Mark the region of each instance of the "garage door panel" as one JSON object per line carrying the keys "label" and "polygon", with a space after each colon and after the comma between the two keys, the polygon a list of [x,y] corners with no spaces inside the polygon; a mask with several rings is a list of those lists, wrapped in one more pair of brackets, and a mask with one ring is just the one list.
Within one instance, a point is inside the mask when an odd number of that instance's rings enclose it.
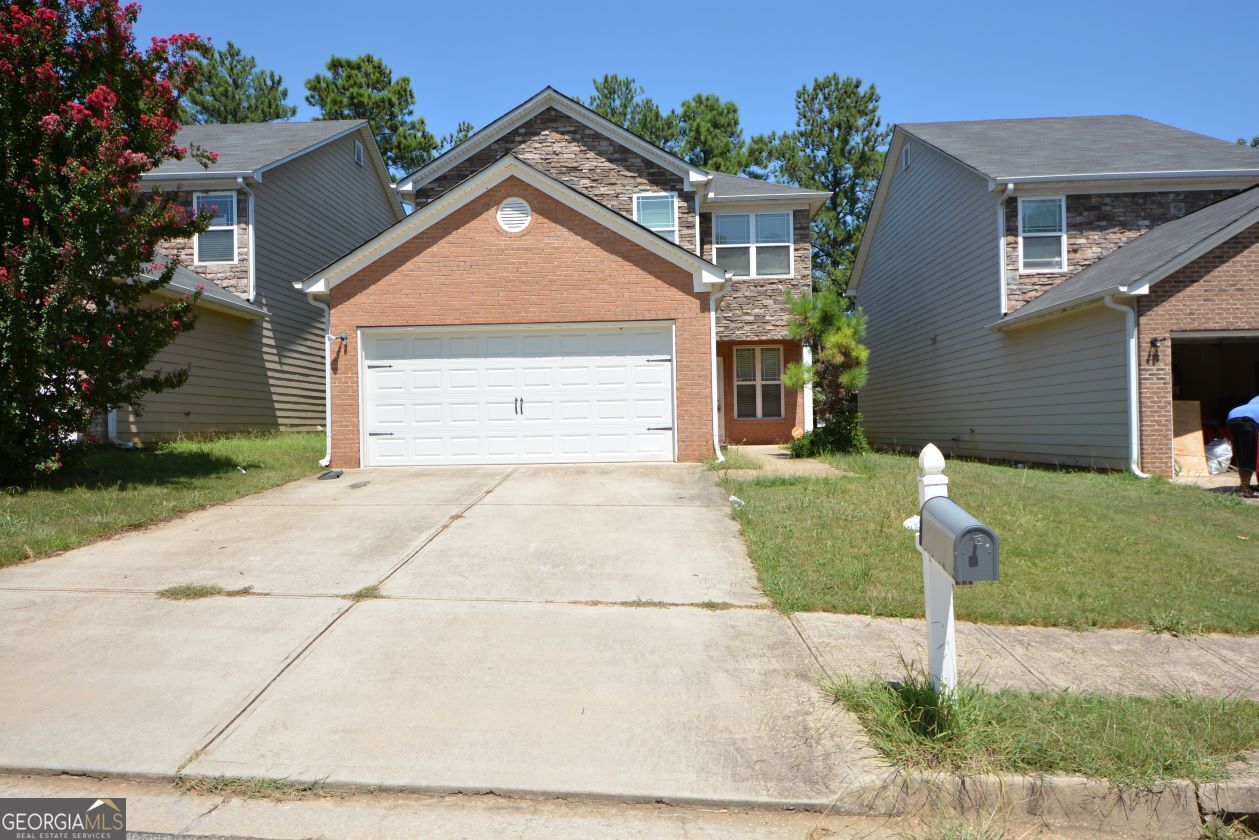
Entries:
{"label": "garage door panel", "polygon": [[[665,326],[468,331],[365,332],[363,346],[367,370],[364,379],[365,461],[369,464],[441,463],[541,463],[567,461],[664,460],[673,459],[671,329]],[[647,432],[650,426],[666,427],[664,431]]]}

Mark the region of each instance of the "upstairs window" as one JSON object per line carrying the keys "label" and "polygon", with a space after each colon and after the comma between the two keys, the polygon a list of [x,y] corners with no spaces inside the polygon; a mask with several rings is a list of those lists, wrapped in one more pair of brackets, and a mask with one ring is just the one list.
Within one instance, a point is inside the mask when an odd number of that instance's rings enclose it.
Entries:
{"label": "upstairs window", "polygon": [[215,263],[233,263],[237,262],[236,241],[236,197],[234,193],[207,193],[194,195],[194,210],[199,214],[211,209],[214,214],[210,227],[204,232],[197,234],[194,238],[194,262],[198,264]]}
{"label": "upstairs window", "polygon": [[1064,197],[1034,198],[1019,198],[1018,206],[1019,238],[1019,271],[1030,272],[1062,271],[1067,269],[1066,254],[1065,202]]}
{"label": "upstairs window", "polygon": [[634,218],[639,224],[652,230],[659,235],[676,243],[678,230],[676,196],[671,193],[661,193],[659,194],[642,194],[634,196]]}
{"label": "upstairs window", "polygon": [[753,214],[715,214],[713,218],[715,263],[738,277],[792,277],[792,213],[757,213]]}
{"label": "upstairs window", "polygon": [[779,419],[783,417],[784,394],[782,380],[782,348],[777,346],[748,346],[734,348],[736,418],[741,419]]}

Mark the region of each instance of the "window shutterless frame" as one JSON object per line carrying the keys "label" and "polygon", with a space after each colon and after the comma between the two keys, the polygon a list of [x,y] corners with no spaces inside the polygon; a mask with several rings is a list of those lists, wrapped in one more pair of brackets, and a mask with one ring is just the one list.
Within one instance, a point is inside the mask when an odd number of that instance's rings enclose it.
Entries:
{"label": "window shutterless frame", "polygon": [[360,166],[364,166],[364,145],[359,141],[354,139],[353,148],[353,159],[356,164]]}
{"label": "window shutterless frame", "polygon": [[[633,199],[633,217],[635,221],[671,241],[678,242],[678,231],[679,227],[677,194],[670,192],[634,194]],[[670,212],[668,224],[660,224],[664,220],[654,217],[640,208],[640,202],[647,206],[663,204],[664,199],[668,200],[668,208]]]}
{"label": "window shutterless frame", "polygon": [[[203,206],[215,201],[222,210],[205,232],[194,235],[194,264],[204,265],[223,264],[234,264],[238,262],[236,194],[231,192],[219,193],[210,193],[194,193],[193,198],[194,212],[200,213]],[[207,234],[212,234],[214,239],[226,239],[226,233],[230,233],[231,247],[231,259],[204,259],[202,238]]]}
{"label": "window shutterless frame", "polygon": [[[1018,265],[1020,273],[1060,273],[1068,270],[1065,196],[1019,196],[1017,200],[1018,230]],[[1058,247],[1058,266],[1028,265],[1028,259],[1025,255],[1025,242],[1030,239],[1047,241],[1056,240]],[[1026,230],[1030,226],[1026,219],[1028,206],[1039,202],[1044,203],[1057,202],[1058,224],[1055,229],[1044,229]]]}
{"label": "window shutterless frame", "polygon": [[[734,390],[735,418],[739,420],[764,419],[782,419],[785,415],[785,391],[782,381],[784,363],[782,345],[737,345],[733,348]],[[745,389],[754,388],[755,398],[755,413],[749,413],[740,397],[740,386]],[[777,356],[777,377],[767,377],[765,369],[765,355]],[[767,413],[765,396],[766,392],[777,393],[777,413]],[[752,376],[748,377],[747,365],[740,366],[741,357],[746,362],[750,357]]]}
{"label": "window shutterless frame", "polygon": [[[713,235],[714,261],[719,265],[733,271],[735,277],[780,278],[794,278],[794,215],[792,211],[758,213],[733,213],[713,214]],[[732,227],[744,227],[746,231],[746,241],[734,241],[718,242],[722,236],[730,236],[719,232],[721,226]],[[770,253],[786,249],[786,273],[763,269],[771,263]],[[740,271],[738,265],[731,267],[729,258],[741,250],[747,250],[747,272]],[[786,232],[780,236],[768,235],[775,224],[781,224]],[[727,263],[722,263],[723,251],[727,257]],[[747,220],[741,226],[740,220]]]}

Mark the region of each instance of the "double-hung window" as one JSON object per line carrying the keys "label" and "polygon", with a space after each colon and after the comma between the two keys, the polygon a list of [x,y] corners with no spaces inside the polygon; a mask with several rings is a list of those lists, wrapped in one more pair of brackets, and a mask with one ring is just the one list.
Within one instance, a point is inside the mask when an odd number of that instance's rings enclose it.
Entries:
{"label": "double-hung window", "polygon": [[1018,207],[1020,271],[1030,272],[1051,271],[1062,271],[1067,268],[1066,253],[1065,203],[1064,197],[1032,198],[1019,197]]}
{"label": "double-hung window", "polygon": [[199,214],[208,210],[214,213],[209,229],[194,236],[194,262],[199,264],[210,263],[233,263],[237,261],[236,244],[236,196],[232,193],[223,193],[211,194],[194,194],[194,210]]}
{"label": "double-hung window", "polygon": [[788,277],[792,275],[792,216],[790,212],[778,213],[730,214],[714,214],[715,263],[738,277]]}
{"label": "double-hung window", "polygon": [[676,196],[672,193],[662,193],[660,194],[642,194],[634,196],[634,218],[639,224],[652,230],[659,235],[676,243],[678,231]]}
{"label": "double-hung window", "polygon": [[775,419],[783,417],[784,393],[782,379],[782,348],[777,346],[747,346],[734,349],[736,419]]}

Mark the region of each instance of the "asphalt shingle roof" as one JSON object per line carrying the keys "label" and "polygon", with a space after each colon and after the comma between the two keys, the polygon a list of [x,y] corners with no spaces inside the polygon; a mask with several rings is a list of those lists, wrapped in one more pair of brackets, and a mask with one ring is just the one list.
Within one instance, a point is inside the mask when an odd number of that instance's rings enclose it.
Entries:
{"label": "asphalt shingle roof", "polygon": [[[166,288],[186,294],[193,294],[199,287],[202,292],[202,300],[215,302],[240,311],[250,311],[260,314],[265,314],[265,310],[234,293],[199,275],[184,266],[177,266]],[[156,278],[157,270],[149,270],[142,273],[147,278]],[[157,256],[154,262],[165,265],[165,260]]]}
{"label": "asphalt shingle roof", "polygon": [[825,192],[751,178],[720,173],[712,173],[707,190],[717,198],[741,196],[758,197],[773,195],[791,195],[810,196],[829,195]]}
{"label": "asphalt shingle roof", "polygon": [[325,120],[327,121],[191,125],[183,127],[175,138],[178,145],[196,145],[219,153],[218,161],[206,169],[190,157],[180,161],[168,160],[152,171],[150,175],[192,175],[211,176],[217,173],[240,173],[251,172],[315,145],[352,127],[364,124],[364,120]]}
{"label": "asphalt shingle roof", "polygon": [[1123,287],[1133,285],[1251,212],[1259,211],[1259,186],[1147,231],[1023,306],[1002,323],[1016,322],[1114,292]]}
{"label": "asphalt shingle roof", "polygon": [[1094,176],[1112,174],[1253,170],[1259,174],[1259,151],[1132,115],[1122,115],[919,123],[902,123],[898,127],[995,180],[1041,177]]}

